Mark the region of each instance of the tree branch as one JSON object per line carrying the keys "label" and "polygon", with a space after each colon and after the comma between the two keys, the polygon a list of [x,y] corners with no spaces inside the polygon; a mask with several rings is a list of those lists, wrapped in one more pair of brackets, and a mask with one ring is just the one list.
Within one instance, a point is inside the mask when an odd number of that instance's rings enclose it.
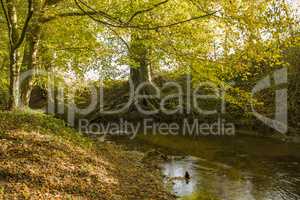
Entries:
{"label": "tree branch", "polygon": [[95,49],[92,49],[88,47],[66,47],[62,48],[54,48],[55,50],[60,51],[81,51],[82,50],[95,51]]}
{"label": "tree branch", "polygon": [[[143,30],[157,30],[163,28],[167,28],[175,26],[192,21],[210,16],[214,15],[215,14],[220,11],[217,11],[209,13],[208,13],[204,15],[193,17],[189,19],[180,21],[165,25],[160,25],[151,27],[142,25],[130,25],[126,23],[121,23],[120,20],[118,24],[111,23],[100,19],[98,19],[96,18],[88,12],[83,9],[78,1],[83,2],[80,0],[74,0],[77,6],[85,15],[89,17],[93,20],[97,22],[101,23],[107,26],[118,28],[133,28]],[[134,14],[131,18],[135,16],[138,16]],[[162,3],[161,1],[161,4],[158,4],[158,6],[161,5]],[[145,10],[144,10],[145,12],[147,11]],[[142,11],[137,11],[140,12]],[[94,9],[93,11],[95,11]]]}
{"label": "tree branch", "polygon": [[125,45],[128,50],[129,52],[130,50],[129,44],[126,42],[126,40],[121,37],[117,32],[117,30],[116,32],[113,28],[109,27],[107,28],[112,31],[116,36],[118,38],[119,38],[121,42]]}
{"label": "tree branch", "polygon": [[97,12],[91,11],[92,12],[87,12],[87,14],[86,13],[78,12],[77,12],[61,13],[54,16],[44,17],[40,19],[41,24],[42,23],[46,23],[56,19],[60,17],[78,17],[85,16],[88,14],[93,15],[97,14]]}
{"label": "tree branch", "polygon": [[155,4],[151,7],[147,9],[142,10],[135,12],[125,24],[129,24],[134,18],[140,14],[147,12],[149,12],[153,10],[161,5],[162,5],[168,2],[170,0],[166,0],[164,1],[163,1],[159,3]]}
{"label": "tree branch", "polygon": [[97,19],[91,14],[83,9],[80,5],[78,1],[82,2],[79,0],[74,0],[75,3],[80,10],[86,15],[95,21],[96,21],[105,25],[112,26],[112,27],[116,27],[116,25],[110,23],[103,20]]}
{"label": "tree branch", "polygon": [[154,30],[162,28],[166,28],[175,26],[185,23],[189,22],[203,18],[205,18],[213,15],[217,13],[219,11],[214,11],[214,12],[199,16],[193,17],[192,17],[189,19],[176,22],[166,25],[157,26],[157,27],[150,28],[150,30]]}
{"label": "tree branch", "polygon": [[98,11],[94,9],[86,3],[81,0],[78,0],[78,1],[92,11],[104,17],[105,17],[105,18],[118,23],[123,23],[122,20],[112,16],[107,13],[106,13],[103,11]]}
{"label": "tree branch", "polygon": [[8,24],[8,29],[10,29],[10,24],[11,24],[9,19],[8,16],[5,6],[3,0],[0,0],[1,2],[1,6],[6,20],[7,26]]}
{"label": "tree branch", "polygon": [[[74,0],[75,3],[81,12],[77,12],[63,13],[53,16],[41,19],[41,23],[46,23],[53,20],[57,19],[59,17],[77,17],[86,16],[97,22],[109,27],[120,28],[131,28],[143,30],[157,30],[162,28],[166,28],[175,26],[195,20],[206,17],[211,16],[217,13],[218,11],[207,13],[204,15],[193,17],[189,19],[180,21],[165,25],[160,25],[151,27],[143,25],[131,25],[129,24],[134,18],[140,14],[147,12],[149,12],[158,7],[168,2],[170,0],[166,0],[161,2],[154,5],[150,8],[138,11],[133,14],[129,19],[129,20],[124,23],[122,20],[112,16],[102,11],[98,11],[94,9],[81,0]],[[83,4],[86,8],[90,9],[90,11],[86,11],[80,4]],[[99,15],[101,15],[99,16],[106,18],[104,19],[99,19],[94,16]],[[107,21],[105,19],[110,20],[111,21]]]}
{"label": "tree branch", "polygon": [[8,16],[8,14],[4,4],[3,0],[0,0],[1,1],[1,5],[3,12],[5,16],[7,26],[8,30],[9,40],[10,45],[12,45],[11,32],[12,32],[11,27],[11,22]]}
{"label": "tree branch", "polygon": [[33,12],[32,1],[34,0],[28,0],[28,12],[26,17],[25,22],[23,26],[21,34],[18,40],[14,46],[12,47],[15,49],[19,48],[22,43],[24,40],[28,26],[31,18],[32,18],[33,14],[34,10]]}

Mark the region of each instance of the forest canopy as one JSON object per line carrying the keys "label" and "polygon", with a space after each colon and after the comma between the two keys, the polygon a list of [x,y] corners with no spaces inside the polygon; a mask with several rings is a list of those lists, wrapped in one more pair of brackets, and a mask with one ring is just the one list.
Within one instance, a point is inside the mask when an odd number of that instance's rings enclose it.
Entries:
{"label": "forest canopy", "polygon": [[[209,81],[219,87],[226,86],[228,91],[225,97],[226,101],[230,106],[230,110],[238,115],[244,115],[248,116],[250,104],[255,101],[258,107],[265,112],[272,112],[272,104],[262,107],[265,96],[273,97],[271,92],[258,95],[254,100],[251,96],[251,89],[260,79],[278,69],[287,68],[289,75],[289,87],[299,94],[297,75],[299,71],[299,9],[297,1],[279,0],[242,1],[238,0],[211,1],[201,0],[154,0],[150,1],[138,0],[134,1],[112,0],[97,1],[83,0],[1,0],[0,25],[1,30],[0,41],[1,104],[3,109],[17,109],[29,106],[33,88],[38,88],[46,90],[47,81],[45,77],[32,75],[20,83],[21,74],[29,70],[36,71],[41,70],[55,74],[57,80],[67,87],[74,85],[82,90],[78,96],[78,101],[87,103],[88,98],[84,88],[91,83],[99,86],[99,80],[107,87],[111,87],[113,95],[117,93],[115,84],[124,85],[127,80],[131,80],[135,86],[143,82],[155,83],[159,85],[160,81],[172,80],[182,84],[182,79],[187,75],[191,76],[192,86],[202,81]],[[290,113],[296,112],[299,108],[296,97],[289,98],[289,105],[294,108]],[[156,102],[146,102],[146,107],[155,107]],[[170,102],[170,106],[176,106],[176,102]],[[296,116],[292,115],[292,121],[296,121]],[[150,94],[150,90],[144,92]]]}

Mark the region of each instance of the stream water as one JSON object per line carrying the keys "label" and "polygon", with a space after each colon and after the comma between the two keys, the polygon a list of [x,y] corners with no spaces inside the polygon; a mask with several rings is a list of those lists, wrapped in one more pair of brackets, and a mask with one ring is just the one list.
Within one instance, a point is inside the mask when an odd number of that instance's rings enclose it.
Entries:
{"label": "stream water", "polygon": [[[169,155],[170,159],[163,164],[161,168],[163,173],[166,177],[165,184],[171,191],[181,199],[188,200],[197,200],[204,196],[208,199],[235,200],[295,200],[300,199],[300,145],[281,142],[265,138],[239,136],[229,137],[207,137],[197,138],[174,136],[149,135],[140,137],[136,140],[122,140],[122,143],[126,142],[130,146],[138,150],[153,148],[157,149]],[[183,176],[187,171],[191,176],[190,182],[179,178]]]}

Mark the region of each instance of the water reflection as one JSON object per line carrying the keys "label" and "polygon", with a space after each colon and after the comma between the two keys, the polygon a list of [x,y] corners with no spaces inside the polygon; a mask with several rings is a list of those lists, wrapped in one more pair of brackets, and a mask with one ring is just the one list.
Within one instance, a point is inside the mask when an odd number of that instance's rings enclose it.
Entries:
{"label": "water reflection", "polygon": [[[196,158],[192,157],[183,158],[183,159],[173,156],[175,157],[171,157],[170,161],[164,164],[162,167],[163,174],[166,176],[165,183],[171,185],[173,191],[175,195],[184,196],[184,195],[188,195],[194,192],[198,183],[198,179],[194,177],[198,177],[197,172],[194,168],[197,160]],[[187,180],[183,178],[186,172],[190,173],[191,179]]]}
{"label": "water reflection", "polygon": [[[270,153],[261,152],[260,156],[255,155],[251,152],[244,151],[238,152],[242,149],[237,149],[233,151],[232,147],[217,146],[209,151],[202,153],[202,158],[198,157],[188,157],[181,159],[175,156],[169,161],[163,165],[162,170],[164,175],[171,178],[166,178],[166,182],[172,179],[171,189],[175,194],[185,200],[213,199],[232,200],[293,200],[300,199],[300,172],[299,157],[277,154],[276,153],[271,156],[265,155]],[[187,170],[192,177],[188,185],[184,179],[178,179],[175,177],[182,177]],[[291,148],[289,150],[285,149],[286,153],[289,151],[290,155],[294,155],[296,149]],[[203,158],[207,154],[209,159]],[[252,144],[248,144],[248,150]],[[252,149],[256,149],[255,144]],[[219,151],[221,147],[223,151]],[[210,159],[212,155],[214,159]]]}
{"label": "water reflection", "polygon": [[[197,138],[174,136],[170,137],[158,135],[142,137],[132,141],[126,140],[126,146],[130,146],[137,150],[146,149],[158,149],[171,156],[170,160],[163,164],[162,169],[163,174],[168,177],[165,180],[167,186],[178,196],[185,200],[296,200],[300,199],[300,145],[283,143],[263,138],[241,137],[242,136],[226,138],[221,137],[215,138],[206,137],[202,138]],[[188,184],[183,177],[187,170],[192,177]],[[191,155],[187,157],[183,157],[183,155]]]}
{"label": "water reflection", "polygon": [[[293,177],[289,174],[285,173],[275,173],[271,176],[256,174],[248,171],[244,172],[235,168],[217,163],[211,164],[213,163],[202,159],[198,159],[194,157],[189,157],[179,160],[178,157],[172,157],[171,160],[163,165],[162,170],[164,175],[172,178],[166,178],[166,182],[172,179],[172,191],[177,195],[181,197],[185,197],[184,199],[200,199],[200,195],[210,196],[210,199],[246,200],[271,199],[277,200],[284,199],[300,199],[298,191],[300,185],[299,178]],[[184,179],[178,179],[175,177],[182,177],[187,170],[191,175],[191,179],[189,183],[186,183]]]}
{"label": "water reflection", "polygon": [[[299,179],[290,177],[285,174],[274,174],[274,177],[261,176],[242,172],[229,166],[216,163],[209,162],[203,159],[198,159],[195,157],[188,157],[180,160],[178,157],[172,157],[170,161],[164,164],[162,168],[163,174],[167,177],[165,180],[167,184],[171,185],[171,190],[178,196],[185,197],[181,199],[199,199],[204,196],[208,199],[237,200],[263,200],[300,199],[300,197],[295,190],[300,186]],[[177,178],[183,176],[187,170],[191,175],[191,179],[188,184],[184,179]],[[210,199],[206,197],[210,195]]]}

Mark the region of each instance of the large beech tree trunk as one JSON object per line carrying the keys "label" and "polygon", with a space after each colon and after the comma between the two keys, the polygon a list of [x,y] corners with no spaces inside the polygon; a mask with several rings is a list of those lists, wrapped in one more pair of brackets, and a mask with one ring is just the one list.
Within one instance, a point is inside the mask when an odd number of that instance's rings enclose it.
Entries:
{"label": "large beech tree trunk", "polygon": [[144,82],[148,82],[151,83],[151,78],[150,69],[148,65],[142,65],[136,68],[131,67],[130,70],[130,78],[132,81],[135,87],[136,87],[140,84]]}
{"label": "large beech tree trunk", "polygon": [[130,58],[134,61],[135,65],[130,68],[130,78],[132,81],[135,87],[144,82],[150,82],[151,84],[151,79],[150,66],[148,56],[148,50],[147,48],[141,39],[136,36],[135,35],[132,39],[130,46]]}
{"label": "large beech tree trunk", "polygon": [[[133,83],[135,90],[140,86],[139,91],[138,89],[139,94],[147,95],[152,96],[150,95],[154,95],[153,98],[136,98],[134,102],[137,103],[145,109],[148,110],[155,110],[159,105],[156,95],[153,83],[152,82],[150,62],[149,55],[149,47],[144,42],[143,38],[141,38],[137,36],[133,36],[130,45],[130,58],[134,61],[134,65],[130,69],[130,78]],[[133,105],[129,108],[131,109],[129,110],[134,109]],[[147,84],[142,86],[141,85],[142,83]]]}

